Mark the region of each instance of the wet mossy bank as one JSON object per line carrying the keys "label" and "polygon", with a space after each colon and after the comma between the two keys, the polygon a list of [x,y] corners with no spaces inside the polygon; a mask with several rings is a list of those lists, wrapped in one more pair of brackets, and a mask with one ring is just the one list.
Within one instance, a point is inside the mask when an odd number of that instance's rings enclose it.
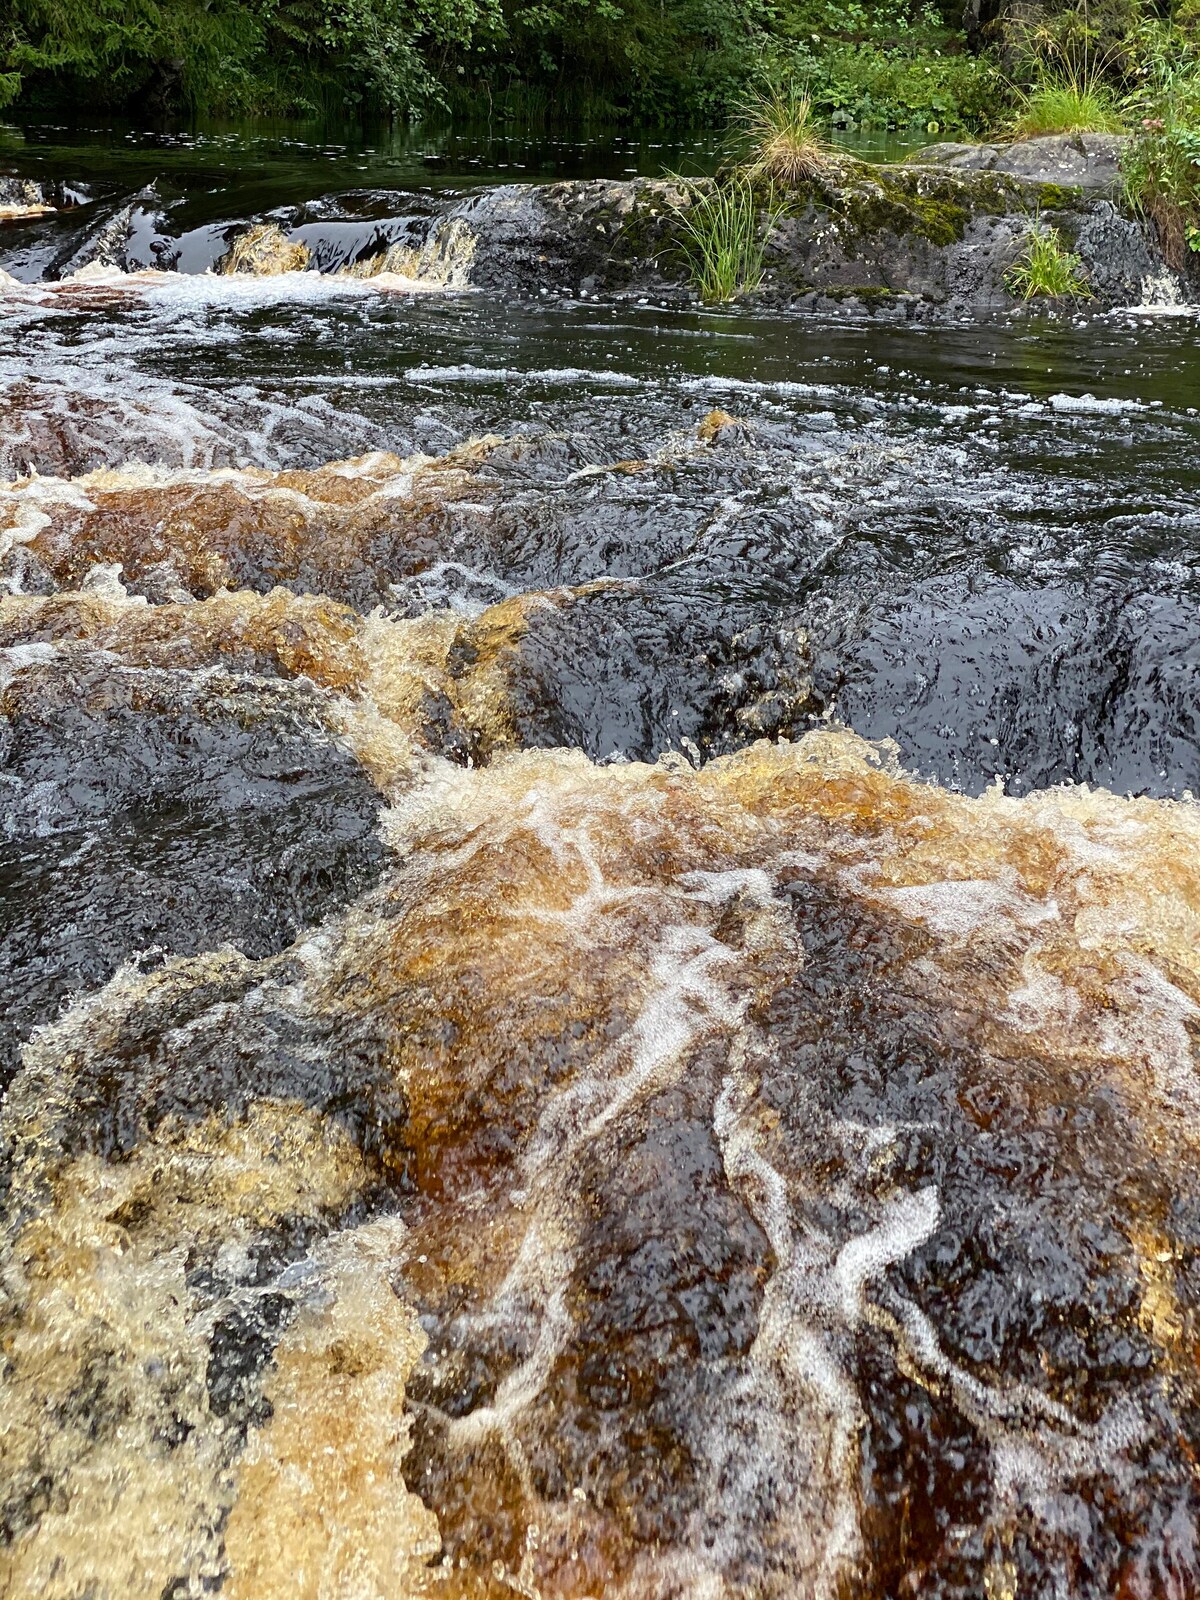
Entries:
{"label": "wet mossy bank", "polygon": [[[0,268],[27,284],[119,273],[260,276],[316,272],[403,293],[417,287],[530,299],[566,295],[647,297],[660,302],[692,297],[685,214],[711,196],[713,183],[747,184],[745,175],[732,171],[716,179],[640,178],[501,185],[462,193],[350,188],[261,214],[181,230],[178,206],[154,183],[133,195],[25,184],[21,205],[0,233]],[[1055,229],[1062,248],[1076,254],[1090,304],[1098,308],[1196,300],[1200,287],[1168,264],[1152,225],[1134,215],[1122,196],[1119,138],[1088,135],[1038,138],[1006,146],[935,145],[904,164],[871,164],[831,154],[816,175],[792,185],[755,182],[763,274],[752,298],[769,305],[848,309],[897,316],[1000,313],[1016,304],[1006,280],[1034,225]]]}
{"label": "wet mossy bank", "polygon": [[[1035,221],[1056,229],[1065,248],[1077,252],[1096,306],[1138,305],[1149,299],[1188,299],[1190,285],[1168,267],[1152,229],[1129,212],[1116,189],[1048,182],[1003,172],[924,163],[877,165],[839,158],[823,174],[791,187],[758,185],[765,242],[763,282],[752,298],[770,304],[850,307],[910,316],[937,307],[969,312],[1004,310],[1015,302],[1004,280]],[[680,214],[714,181],[685,184],[664,179],[577,183],[492,190],[463,209],[477,238],[471,280],[477,287],[540,293],[571,289],[597,294],[684,291],[688,277]]]}

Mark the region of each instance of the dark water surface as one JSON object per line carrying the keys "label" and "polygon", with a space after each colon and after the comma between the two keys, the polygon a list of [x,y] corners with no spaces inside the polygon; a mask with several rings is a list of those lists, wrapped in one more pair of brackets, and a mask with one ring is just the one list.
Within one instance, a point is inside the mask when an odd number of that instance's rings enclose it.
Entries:
{"label": "dark water surface", "polygon": [[[264,279],[169,278],[126,298],[102,292],[37,300],[10,313],[11,347],[0,369],[18,402],[6,445],[9,471],[76,472],[130,458],[173,465],[307,466],[372,449],[438,454],[478,434],[516,435],[530,442],[517,496],[540,485],[545,515],[562,526],[485,554],[481,594],[621,577],[663,594],[699,584],[675,612],[695,625],[716,593],[734,586],[771,618],[780,607],[811,635],[828,704],[865,738],[894,737],[907,767],[974,793],[999,775],[1017,790],[1067,780],[1103,783],[1125,793],[1177,794],[1200,785],[1195,630],[1200,365],[1195,323],[1179,316],[919,328],[569,302],[498,305],[474,294],[384,295],[311,273]],[[571,472],[634,458],[651,461],[715,406],[734,417],[701,470],[590,479]],[[665,744],[611,731],[628,721],[616,713],[582,741],[592,755],[656,756]]]}
{"label": "dark water surface", "polygon": [[[352,187],[412,187],[642,175],[657,176],[665,169],[699,173],[713,170],[728,147],[724,130],[540,130],[495,117],[471,128],[440,123],[350,124],[277,120],[212,122],[159,132],[122,125],[0,124],[0,171],[28,177],[135,189],[155,180],[170,180],[197,213],[217,214],[213,196],[221,193],[222,216],[241,205],[244,212],[308,200],[316,193]],[[916,130],[909,133],[838,133],[838,142],[870,159],[898,159],[930,138]]]}
{"label": "dark water surface", "polygon": [[[1200,348],[1190,313],[918,327],[560,298],[506,303],[432,281],[389,287],[328,272],[95,274],[0,289],[0,952],[4,1034],[0,1588],[14,1596],[620,1596],[635,1600],[1199,1594],[1200,1083]],[[420,140],[369,149],[151,139],[41,133],[5,153],[24,176],[87,185],[98,208],[161,176],[159,201],[196,231],[308,206],[326,231],[365,187],[379,215],[421,208]],[[574,152],[513,140],[468,170],[451,144],[428,184],[654,163],[649,142]],[[0,226],[0,262],[29,269],[95,224],[71,210]]]}

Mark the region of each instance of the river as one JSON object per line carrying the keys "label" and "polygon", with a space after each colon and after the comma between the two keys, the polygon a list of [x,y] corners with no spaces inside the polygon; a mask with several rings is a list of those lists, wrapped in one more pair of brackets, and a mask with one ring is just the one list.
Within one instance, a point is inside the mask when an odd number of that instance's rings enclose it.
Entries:
{"label": "river", "polygon": [[[0,1589],[14,1596],[624,1597],[628,1600],[1187,1595],[1199,1592],[1200,822],[1200,346],[1189,311],[907,324],[564,295],[506,301],[452,279],[338,274],[376,238],[404,240],[456,186],[712,163],[714,144],[318,140],[236,129],[175,138],[30,131],[2,153],[56,208],[0,225],[0,481],[0,1062],[3,1177]],[[280,220],[323,270],[228,276],[208,271],[239,227]],[[72,272],[126,205],[170,272]]]}

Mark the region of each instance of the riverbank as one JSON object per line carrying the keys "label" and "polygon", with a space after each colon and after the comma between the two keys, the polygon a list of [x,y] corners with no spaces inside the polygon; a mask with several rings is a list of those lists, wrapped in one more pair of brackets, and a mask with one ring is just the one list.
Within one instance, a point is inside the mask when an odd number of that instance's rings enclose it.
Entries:
{"label": "riverbank", "polygon": [[[550,295],[613,296],[684,304],[692,297],[684,217],[720,179],[583,179],[545,184],[503,184],[466,191],[362,189],[323,194],[261,215],[180,227],[180,202],[155,182],[134,193],[90,193],[83,174],[78,184],[11,178],[0,196],[9,216],[0,233],[0,267],[23,282],[85,285],[111,275],[174,272],[242,276],[314,271],[372,282],[381,289],[479,290],[533,299]],[[873,164],[835,153],[805,182],[761,191],[762,282],[748,298],[767,305],[902,318],[1000,313],[1017,305],[1008,275],[1034,225],[1051,229],[1078,261],[1089,305],[1096,309],[1188,301],[1195,292],[1191,257],[1179,266],[1168,260],[1153,225],[1131,212],[1121,193],[1119,138],[1084,134],[1027,140],[1005,146],[938,144],[899,162]]]}

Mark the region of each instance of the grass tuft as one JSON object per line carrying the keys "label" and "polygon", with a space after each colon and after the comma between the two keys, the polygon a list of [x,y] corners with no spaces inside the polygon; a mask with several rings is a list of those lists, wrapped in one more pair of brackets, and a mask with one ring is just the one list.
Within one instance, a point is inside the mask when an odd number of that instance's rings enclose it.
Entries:
{"label": "grass tuft", "polygon": [[1063,75],[1047,77],[1020,96],[1019,111],[1009,129],[1014,139],[1056,134],[1094,133],[1117,133],[1125,126],[1116,98],[1106,84],[1096,79],[1091,81]]}
{"label": "grass tuft", "polygon": [[775,87],[754,91],[743,101],[738,119],[742,131],[750,146],[749,174],[791,186],[818,175],[828,166],[830,147],[815,122],[811,96],[793,87]]}
{"label": "grass tuft", "polygon": [[690,279],[706,304],[723,304],[760,287],[763,276],[763,258],[767,239],[780,211],[770,204],[761,215],[754,187],[747,175],[739,172],[708,187],[691,189],[691,204],[674,208],[680,231],[680,245],[688,265]]}
{"label": "grass tuft", "polygon": [[1064,247],[1058,230],[1035,220],[1028,229],[1022,250],[1005,274],[1005,287],[1016,297],[1025,301],[1037,298],[1089,298],[1092,292],[1084,271],[1081,258]]}
{"label": "grass tuft", "polygon": [[1088,0],[1078,0],[1056,16],[1043,18],[1040,23],[1016,23],[1014,42],[1025,57],[1029,87],[1017,91],[1017,115],[1007,131],[1016,138],[1061,134],[1119,133],[1128,123],[1111,79],[1122,74],[1124,60],[1122,48],[1113,43],[1101,49],[1101,38],[1090,17]]}

